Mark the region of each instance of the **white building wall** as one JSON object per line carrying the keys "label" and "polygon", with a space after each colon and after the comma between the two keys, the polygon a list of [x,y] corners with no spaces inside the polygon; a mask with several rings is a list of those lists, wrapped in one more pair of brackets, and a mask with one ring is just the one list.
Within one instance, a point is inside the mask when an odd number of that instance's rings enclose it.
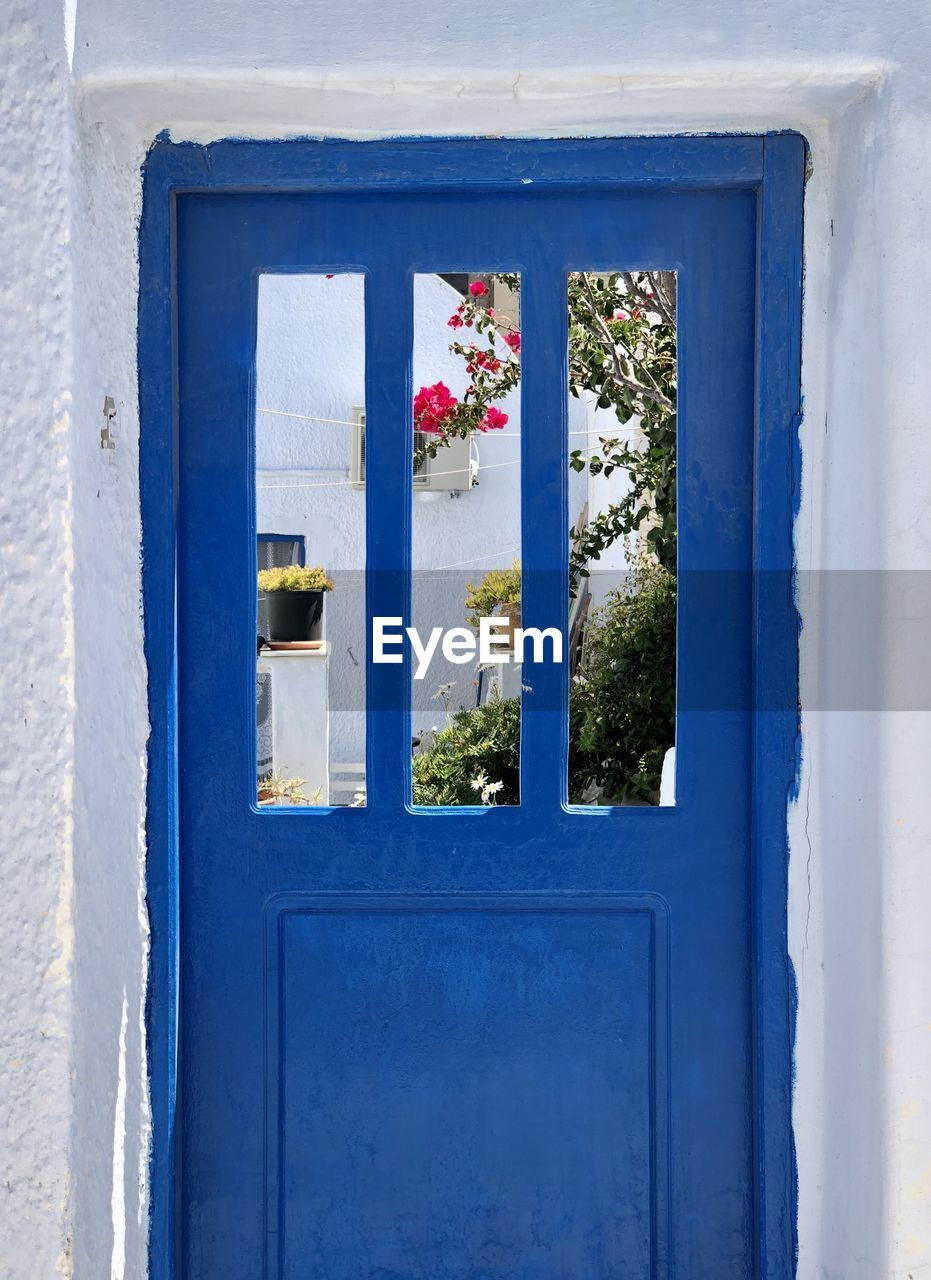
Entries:
{"label": "white building wall", "polygon": [[72,365],[69,193],[72,136],[62,18],[51,5],[23,1],[5,6],[0,62],[0,395],[3,408],[4,461],[0,471],[0,547],[3,661],[0,668],[3,731],[0,735],[0,807],[3,835],[0,952],[0,1270],[14,1280],[53,1275],[70,1269],[73,1221],[72,1140],[75,1009],[75,657]]}
{"label": "white building wall", "polygon": [[[521,396],[519,387],[497,404],[510,417],[505,427],[476,438],[472,451],[479,463],[477,486],[453,499],[446,491],[416,494],[412,516],[412,556],[414,571],[412,594],[412,620],[424,637],[436,626],[460,627],[466,624],[466,583],[479,583],[487,569],[509,567],[521,556],[520,493]],[[433,302],[436,286],[431,276],[415,276],[413,385],[415,389],[442,380],[460,400],[469,383],[462,358],[446,349],[454,337],[468,343],[475,335],[466,328],[455,333],[446,326],[460,299],[453,289],[440,280],[444,292]],[[450,712],[461,706],[475,706],[478,693],[475,664],[450,664],[438,652],[422,681],[413,680],[413,729],[415,734],[445,725],[443,707],[435,696],[440,686],[449,686],[447,701]],[[517,324],[518,315],[508,317]]]}
{"label": "white building wall", "polygon": [[[331,760],[344,763],[364,761],[365,624],[363,579],[365,535],[365,493],[351,484],[352,409],[364,405],[364,283],[362,275],[313,276],[265,275],[260,279],[256,379],[257,532],[304,535],[307,565],[322,565],[334,579],[335,588],[325,601],[327,638],[330,643]],[[265,410],[299,414],[332,421],[314,421],[278,416]]]}
{"label": "white building wall", "polygon": [[[140,186],[125,182],[126,137],[80,118],[70,186],[73,362],[72,467],[74,522],[75,701],[74,880],[74,1020],[70,1178],[73,1208],[72,1273],[63,1267],[63,1275],[123,1280],[142,1275],[147,1248],[150,1121],[144,1029],[149,930],[145,901],[145,798],[148,725],[141,599],[139,484],[139,432],[134,341],[137,307],[137,246],[125,229],[138,227]],[[115,448],[100,449],[104,396],[112,396],[117,414],[110,426]]]}
{"label": "white building wall", "polygon": [[[8,446],[0,487],[5,572],[2,787],[4,822],[2,967],[4,1209],[0,1256],[10,1280],[56,1275],[140,1277],[145,1274],[143,1169],[147,1130],[139,1036],[145,928],[139,913],[143,803],[140,751],[146,732],[139,617],[134,251],[141,158],[159,130],[204,141],[225,135],[566,134],[801,128],[813,144],[807,196],[803,472],[797,543],[802,568],[926,570],[931,442],[925,423],[931,378],[921,343],[931,280],[929,256],[929,31],[922,2],[751,0],[730,10],[715,0],[646,9],[600,0],[581,8],[537,0],[439,10],[416,0],[386,9],[369,0],[331,9],[290,1],[269,5],[79,0],[74,43],[79,126],[70,179],[63,13],[49,0],[9,6],[4,25],[0,347]],[[931,1014],[926,915],[929,896],[928,714],[920,710],[818,710],[818,692],[858,628],[821,612],[826,579],[801,580],[804,695],[801,796],[791,807],[790,935],[799,986],[795,1111],[799,1164],[800,1276],[805,1280],[909,1280],[931,1267],[929,1212]],[[887,687],[907,623],[880,593],[868,636]],[[119,444],[104,473],[94,452],[103,393],[117,397]],[[80,355],[71,377],[71,334]]]}
{"label": "white building wall", "polygon": [[[265,275],[260,281],[257,356],[257,520],[258,532],[305,535],[307,564],[322,564],[334,578],[335,589],[327,598],[327,637],[332,646],[330,674],[331,760],[349,762],[364,760],[365,617],[364,598],[365,493],[350,478],[353,408],[364,405],[364,283],[362,275]],[[520,505],[520,388],[497,403],[510,417],[504,428],[474,438],[472,449],[478,461],[477,485],[452,496],[449,490],[415,492],[412,511],[413,621],[425,638],[434,626],[463,626],[467,582],[478,582],[487,569],[509,567],[521,554]],[[414,281],[413,387],[442,382],[460,399],[469,382],[462,358],[448,349],[457,335],[446,324],[462,297],[437,275],[421,274]],[[414,732],[443,724],[444,711],[435,698],[439,686],[449,684],[448,709],[476,704],[475,666],[450,664],[437,653],[426,676],[411,687]],[[572,475],[572,510],[576,515],[585,499],[586,477]],[[571,401],[573,428],[585,431],[584,405]],[[458,336],[468,342],[473,332],[463,328]]]}

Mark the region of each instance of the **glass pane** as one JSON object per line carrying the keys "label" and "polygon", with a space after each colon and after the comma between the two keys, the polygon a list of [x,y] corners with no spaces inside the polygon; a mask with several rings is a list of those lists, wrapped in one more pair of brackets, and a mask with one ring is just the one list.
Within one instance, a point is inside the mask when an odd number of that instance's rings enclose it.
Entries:
{"label": "glass pane", "polygon": [[580,805],[665,805],[674,803],[676,628],[676,277],[668,271],[573,272],[568,279],[569,318],[570,554],[569,655],[570,672],[569,800]]}
{"label": "glass pane", "polygon": [[365,660],[364,549],[365,545],[364,278],[359,274],[263,275],[259,282],[256,393],[257,663],[257,796],[259,807],[361,805],[365,802]]}
{"label": "glass pane", "polygon": [[517,648],[520,619],[520,325],[518,276],[509,274],[421,275],[414,278],[414,467],[412,628],[413,802],[420,806],[491,806],[519,804],[520,716],[521,675]]}

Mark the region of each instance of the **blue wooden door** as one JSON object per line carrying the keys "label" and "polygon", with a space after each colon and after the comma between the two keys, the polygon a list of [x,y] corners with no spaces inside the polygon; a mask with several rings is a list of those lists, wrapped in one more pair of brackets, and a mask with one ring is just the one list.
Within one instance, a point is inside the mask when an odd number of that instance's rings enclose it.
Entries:
{"label": "blue wooden door", "polygon": [[[753,997],[758,963],[752,909],[755,374],[760,192],[751,182],[589,182],[612,144],[568,144],[565,181],[537,181],[536,155],[502,145],[460,180],[456,147],[417,154],[397,188],[385,183],[376,148],[364,161],[372,181],[303,191],[192,191],[177,199],[179,424],[178,467],[179,980],[178,1263],[185,1280],[280,1277],[290,1280],[735,1280],[760,1274],[760,1142]],[[367,613],[406,616],[409,602],[411,281],[414,271],[520,270],[522,285],[524,451],[522,473],[525,625],[564,626],[567,594],[566,272],[622,266],[678,271],[680,426],[677,802],[674,808],[575,812],[565,804],[566,670],[547,663],[530,672],[523,702],[521,805],[478,812],[417,812],[410,807],[409,668],[368,667],[366,808],[259,811],[255,805],[254,372],[258,273],[355,270],[366,273],[367,466],[382,482],[367,489]]]}

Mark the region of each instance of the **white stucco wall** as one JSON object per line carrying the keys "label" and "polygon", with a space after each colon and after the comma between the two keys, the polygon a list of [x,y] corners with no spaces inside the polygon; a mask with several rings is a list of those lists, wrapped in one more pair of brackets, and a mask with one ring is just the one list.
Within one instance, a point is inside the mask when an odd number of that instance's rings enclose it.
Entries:
{"label": "white stucco wall", "polygon": [[[429,133],[620,134],[639,131],[801,128],[812,142],[813,173],[807,190],[804,466],[797,544],[802,568],[926,569],[928,556],[931,373],[922,348],[929,279],[929,30],[922,2],[750,0],[738,7],[711,0],[651,8],[598,0],[581,8],[539,0],[441,9],[413,0],[386,9],[369,0],[331,9],[285,0],[275,5],[79,0],[73,34],[77,132],[69,133],[64,12],[51,0],[12,2],[4,19],[0,168],[0,341],[7,447],[0,488],[5,583],[2,764],[4,929],[0,931],[3,1207],[0,1258],[10,1280],[56,1275],[139,1277],[144,1274],[144,1196],[138,1179],[147,1141],[140,1038],[145,931],[139,908],[145,710],[139,617],[134,248],[141,158],[158,130],[202,140],[228,135]],[[799,802],[791,809],[791,945],[800,984],[795,1107],[799,1165],[800,1276],[805,1280],[907,1280],[930,1271],[931,1019],[926,913],[929,894],[928,714],[915,710],[819,710],[819,688],[856,631],[866,631],[887,688],[902,624],[879,593],[874,622],[857,628],[822,612],[826,579],[802,579],[803,767]],[[95,451],[103,394],[118,400],[117,449],[109,459]]]}
{"label": "white stucco wall", "polygon": [[0,737],[0,811],[3,815],[2,924],[0,928],[0,1257],[3,1271],[17,1277],[50,1276],[70,1270],[73,1215],[71,1144],[73,1039],[75,1027],[75,637],[70,282],[68,239],[71,130],[61,18],[52,8],[23,1],[6,6],[0,73],[0,379],[4,427],[4,463],[0,471],[0,551],[4,658],[0,671],[4,731]]}
{"label": "white stucco wall", "polygon": [[[0,1272],[11,1280],[58,1276],[139,1276],[145,1255],[148,1113],[142,1031],[147,932],[143,907],[145,687],[139,590],[138,423],[135,417],[135,222],[140,187],[102,129],[76,128],[61,6],[45,1],[7,6],[3,22],[0,130],[0,342],[4,438],[0,491],[4,663],[0,667],[4,729],[0,744],[3,924],[0,933]],[[103,399],[109,393],[117,400],[116,451],[100,451]]]}
{"label": "white stucco wall", "polygon": [[[144,1003],[148,940],[144,876],[145,755],[148,727],[141,604],[138,423],[135,352],[124,336],[135,330],[137,265],[132,233],[139,211],[139,189],[120,180],[123,161],[115,159],[106,130],[86,129],[76,154],[72,190],[73,331],[74,335],[72,470],[74,496],[75,620],[75,886],[74,890],[75,1002],[71,1176],[74,1190],[74,1276],[126,1280],[139,1274],[147,1237],[148,1089],[144,1042]],[[104,395],[115,398],[115,448],[106,452],[99,448]]]}

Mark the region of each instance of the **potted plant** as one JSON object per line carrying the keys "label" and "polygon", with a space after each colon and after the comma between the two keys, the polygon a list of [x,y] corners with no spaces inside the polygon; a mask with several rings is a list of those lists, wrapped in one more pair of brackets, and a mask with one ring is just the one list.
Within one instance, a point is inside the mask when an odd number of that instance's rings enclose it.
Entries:
{"label": "potted plant", "polygon": [[471,612],[467,618],[469,625],[478,630],[481,617],[498,616],[506,618],[508,623],[507,634],[512,645],[515,629],[521,625],[521,575],[520,560],[515,560],[511,568],[491,570],[484,575],[478,586],[467,582],[465,605]]}
{"label": "potted plant", "polygon": [[333,589],[333,583],[321,567],[289,566],[258,571],[258,590],[265,594],[267,603],[269,640],[275,642],[301,642],[322,640],[325,593]]}

